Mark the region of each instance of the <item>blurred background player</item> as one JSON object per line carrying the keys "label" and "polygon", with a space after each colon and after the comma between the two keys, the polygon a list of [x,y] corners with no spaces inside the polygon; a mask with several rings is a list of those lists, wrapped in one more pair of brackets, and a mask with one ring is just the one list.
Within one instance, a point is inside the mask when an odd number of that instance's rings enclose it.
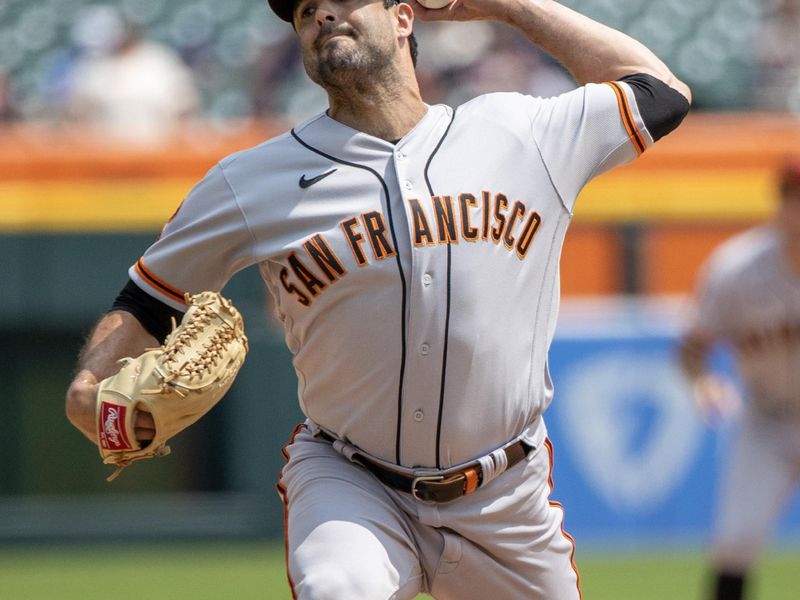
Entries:
{"label": "blurred background player", "polygon": [[[787,163],[778,177],[780,201],[773,221],[740,234],[719,247],[703,266],[696,294],[696,308],[689,328],[683,337],[680,354],[682,368],[692,383],[695,399],[706,421],[713,423],[731,416],[741,408],[741,419],[721,485],[711,553],[714,582],[710,598],[721,600],[745,599],[745,584],[767,538],[789,496],[800,481],[800,162]],[[733,384],[710,372],[706,362],[712,346],[721,341],[733,347],[746,392],[746,402],[739,401]]]}

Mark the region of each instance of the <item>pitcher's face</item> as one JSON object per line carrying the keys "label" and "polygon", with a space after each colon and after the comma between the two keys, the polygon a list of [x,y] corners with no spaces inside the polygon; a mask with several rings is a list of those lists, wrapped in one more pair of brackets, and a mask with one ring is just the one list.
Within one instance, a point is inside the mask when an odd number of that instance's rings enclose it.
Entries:
{"label": "pitcher's face", "polygon": [[396,20],[393,10],[384,8],[382,0],[300,0],[295,8],[294,23],[300,40],[303,62],[307,73],[313,81],[324,87],[330,86],[340,88],[350,85],[356,86],[367,78],[379,76],[383,70],[395,60],[397,55],[396,30]]}

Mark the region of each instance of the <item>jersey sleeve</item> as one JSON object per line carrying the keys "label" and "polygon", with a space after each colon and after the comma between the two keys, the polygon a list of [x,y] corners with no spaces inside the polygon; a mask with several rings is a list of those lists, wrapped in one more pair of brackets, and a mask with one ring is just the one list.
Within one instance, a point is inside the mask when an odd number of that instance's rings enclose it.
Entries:
{"label": "jersey sleeve", "polygon": [[591,178],[612,168],[632,161],[654,143],[638,109],[633,91],[627,83],[618,81],[601,84],[589,84],[556,97],[541,100],[532,120],[533,136],[553,184],[567,209],[571,212],[579,192]]}
{"label": "jersey sleeve", "polygon": [[158,239],[129,270],[130,279],[147,293],[177,310],[185,310],[184,293],[194,294],[203,291],[220,291],[235,273],[255,262],[253,255],[253,238],[231,188],[221,167],[217,164],[190,192],[162,231]]}

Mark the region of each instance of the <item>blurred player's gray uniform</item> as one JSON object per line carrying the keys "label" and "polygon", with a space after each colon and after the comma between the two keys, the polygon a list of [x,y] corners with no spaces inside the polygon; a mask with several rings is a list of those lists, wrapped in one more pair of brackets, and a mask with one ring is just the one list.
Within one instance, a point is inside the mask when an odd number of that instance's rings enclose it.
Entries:
{"label": "blurred player's gray uniform", "polygon": [[[734,348],[738,368],[746,389],[747,400],[722,482],[712,550],[714,563],[723,573],[742,574],[750,570],[788,497],[800,480],[800,276],[788,261],[784,246],[783,232],[770,225],[748,231],[728,241],[715,251],[704,267],[697,291],[697,309],[691,328],[695,335],[728,342]],[[733,596],[720,592],[719,598]]]}

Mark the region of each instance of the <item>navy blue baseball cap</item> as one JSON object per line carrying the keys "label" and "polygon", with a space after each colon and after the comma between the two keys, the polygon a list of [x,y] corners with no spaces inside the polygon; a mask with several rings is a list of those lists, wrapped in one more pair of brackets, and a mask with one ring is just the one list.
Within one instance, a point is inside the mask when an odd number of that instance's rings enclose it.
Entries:
{"label": "navy blue baseball cap", "polygon": [[[269,5],[273,11],[280,19],[293,24],[293,13],[295,5],[298,0],[268,0]],[[394,0],[394,4],[399,4],[402,0]]]}
{"label": "navy blue baseball cap", "polygon": [[296,0],[268,0],[269,6],[279,18],[289,23],[293,23],[293,12]]}

